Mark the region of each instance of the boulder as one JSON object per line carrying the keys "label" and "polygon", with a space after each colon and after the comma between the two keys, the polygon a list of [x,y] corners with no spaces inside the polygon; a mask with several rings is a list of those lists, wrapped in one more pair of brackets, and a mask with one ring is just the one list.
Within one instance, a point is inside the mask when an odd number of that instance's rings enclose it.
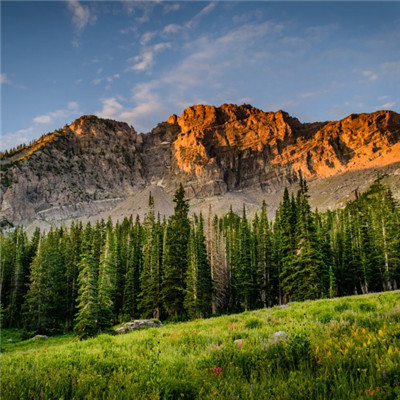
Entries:
{"label": "boulder", "polygon": [[138,330],[147,327],[153,327],[157,328],[162,326],[161,322],[157,320],[152,320],[145,319],[141,320],[135,320],[130,322],[124,323],[121,327],[116,329],[116,332],[119,334],[127,333],[128,332]]}
{"label": "boulder", "polygon": [[48,340],[49,338],[49,337],[45,335],[41,335],[39,334],[33,337],[34,340]]}

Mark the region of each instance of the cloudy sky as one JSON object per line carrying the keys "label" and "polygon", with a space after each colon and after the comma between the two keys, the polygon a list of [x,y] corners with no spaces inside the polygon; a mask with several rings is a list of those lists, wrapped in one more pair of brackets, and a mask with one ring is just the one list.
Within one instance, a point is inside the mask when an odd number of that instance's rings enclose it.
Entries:
{"label": "cloudy sky", "polygon": [[197,104],[249,103],[266,111],[284,109],[304,122],[342,118],[351,113],[390,109],[400,112],[400,2],[394,2],[214,2],[87,2],[71,0],[66,2],[31,2],[1,1],[1,26],[2,150],[37,138],[42,134],[63,126],[83,114],[92,114],[129,122],[140,132],[146,132],[173,113],[180,114],[186,106]]}

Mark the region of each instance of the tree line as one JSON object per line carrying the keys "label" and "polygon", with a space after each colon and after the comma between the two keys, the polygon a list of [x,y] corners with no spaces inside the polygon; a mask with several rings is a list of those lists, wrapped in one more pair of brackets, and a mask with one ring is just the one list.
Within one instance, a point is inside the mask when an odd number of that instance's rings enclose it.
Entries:
{"label": "tree line", "polygon": [[397,289],[400,284],[400,209],[391,192],[379,179],[363,194],[359,194],[342,209],[324,212],[312,211],[309,202],[307,183],[302,179],[296,196],[286,189],[274,220],[269,220],[265,202],[253,218],[249,219],[244,206],[241,216],[231,210],[224,216],[213,215],[211,209],[206,218],[201,214],[189,217],[189,204],[182,185],[174,195],[174,214],[167,219],[155,214],[154,199],[150,193],[147,213],[144,220],[130,218],[114,225],[110,219],[92,224],[73,223],[69,229],[61,227],[42,234],[38,228],[30,239],[21,227],[0,236],[1,254],[1,315],[3,327],[22,327],[29,333],[53,333],[72,330],[80,337],[88,337],[110,329],[114,324],[137,318],[151,318],[177,320],[208,317],[214,314],[230,313],[297,301]]}

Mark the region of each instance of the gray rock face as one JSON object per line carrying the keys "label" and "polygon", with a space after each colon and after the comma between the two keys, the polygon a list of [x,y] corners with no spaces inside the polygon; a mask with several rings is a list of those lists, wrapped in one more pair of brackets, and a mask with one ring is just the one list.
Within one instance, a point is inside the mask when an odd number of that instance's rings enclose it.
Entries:
{"label": "gray rock face", "polygon": [[119,334],[127,333],[128,332],[137,330],[148,327],[152,327],[157,328],[162,326],[162,324],[160,321],[143,319],[144,320],[133,320],[135,321],[125,323],[122,327],[116,329],[116,332]]}
{"label": "gray rock face", "polygon": [[0,160],[3,174],[0,188],[1,202],[0,216],[16,224],[29,222],[35,219],[60,219],[98,213],[118,203],[124,197],[146,187],[138,136],[134,129],[123,123],[86,116],[79,119],[69,126],[44,136],[29,147],[8,158]]}

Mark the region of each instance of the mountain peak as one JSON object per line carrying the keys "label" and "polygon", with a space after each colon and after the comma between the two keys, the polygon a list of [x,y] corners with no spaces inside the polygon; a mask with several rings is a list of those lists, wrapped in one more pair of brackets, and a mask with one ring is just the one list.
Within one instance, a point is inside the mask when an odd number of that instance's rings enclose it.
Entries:
{"label": "mountain peak", "polygon": [[[277,191],[297,181],[299,172],[308,179],[316,181],[346,173],[400,164],[400,114],[384,110],[369,114],[352,114],[339,121],[303,123],[283,110],[265,112],[250,105],[223,104],[219,107],[197,104],[186,108],[180,116],[173,114],[166,121],[159,124],[148,134],[140,135],[129,124],[84,114],[68,126],[44,136],[32,144],[1,158],[3,173],[1,183],[1,215],[14,223],[55,215],[59,218],[95,213],[113,205],[117,202],[152,185],[156,185],[170,193],[182,182],[189,197],[206,198],[211,196],[250,191],[262,193]],[[346,184],[354,191],[356,181]]]}

